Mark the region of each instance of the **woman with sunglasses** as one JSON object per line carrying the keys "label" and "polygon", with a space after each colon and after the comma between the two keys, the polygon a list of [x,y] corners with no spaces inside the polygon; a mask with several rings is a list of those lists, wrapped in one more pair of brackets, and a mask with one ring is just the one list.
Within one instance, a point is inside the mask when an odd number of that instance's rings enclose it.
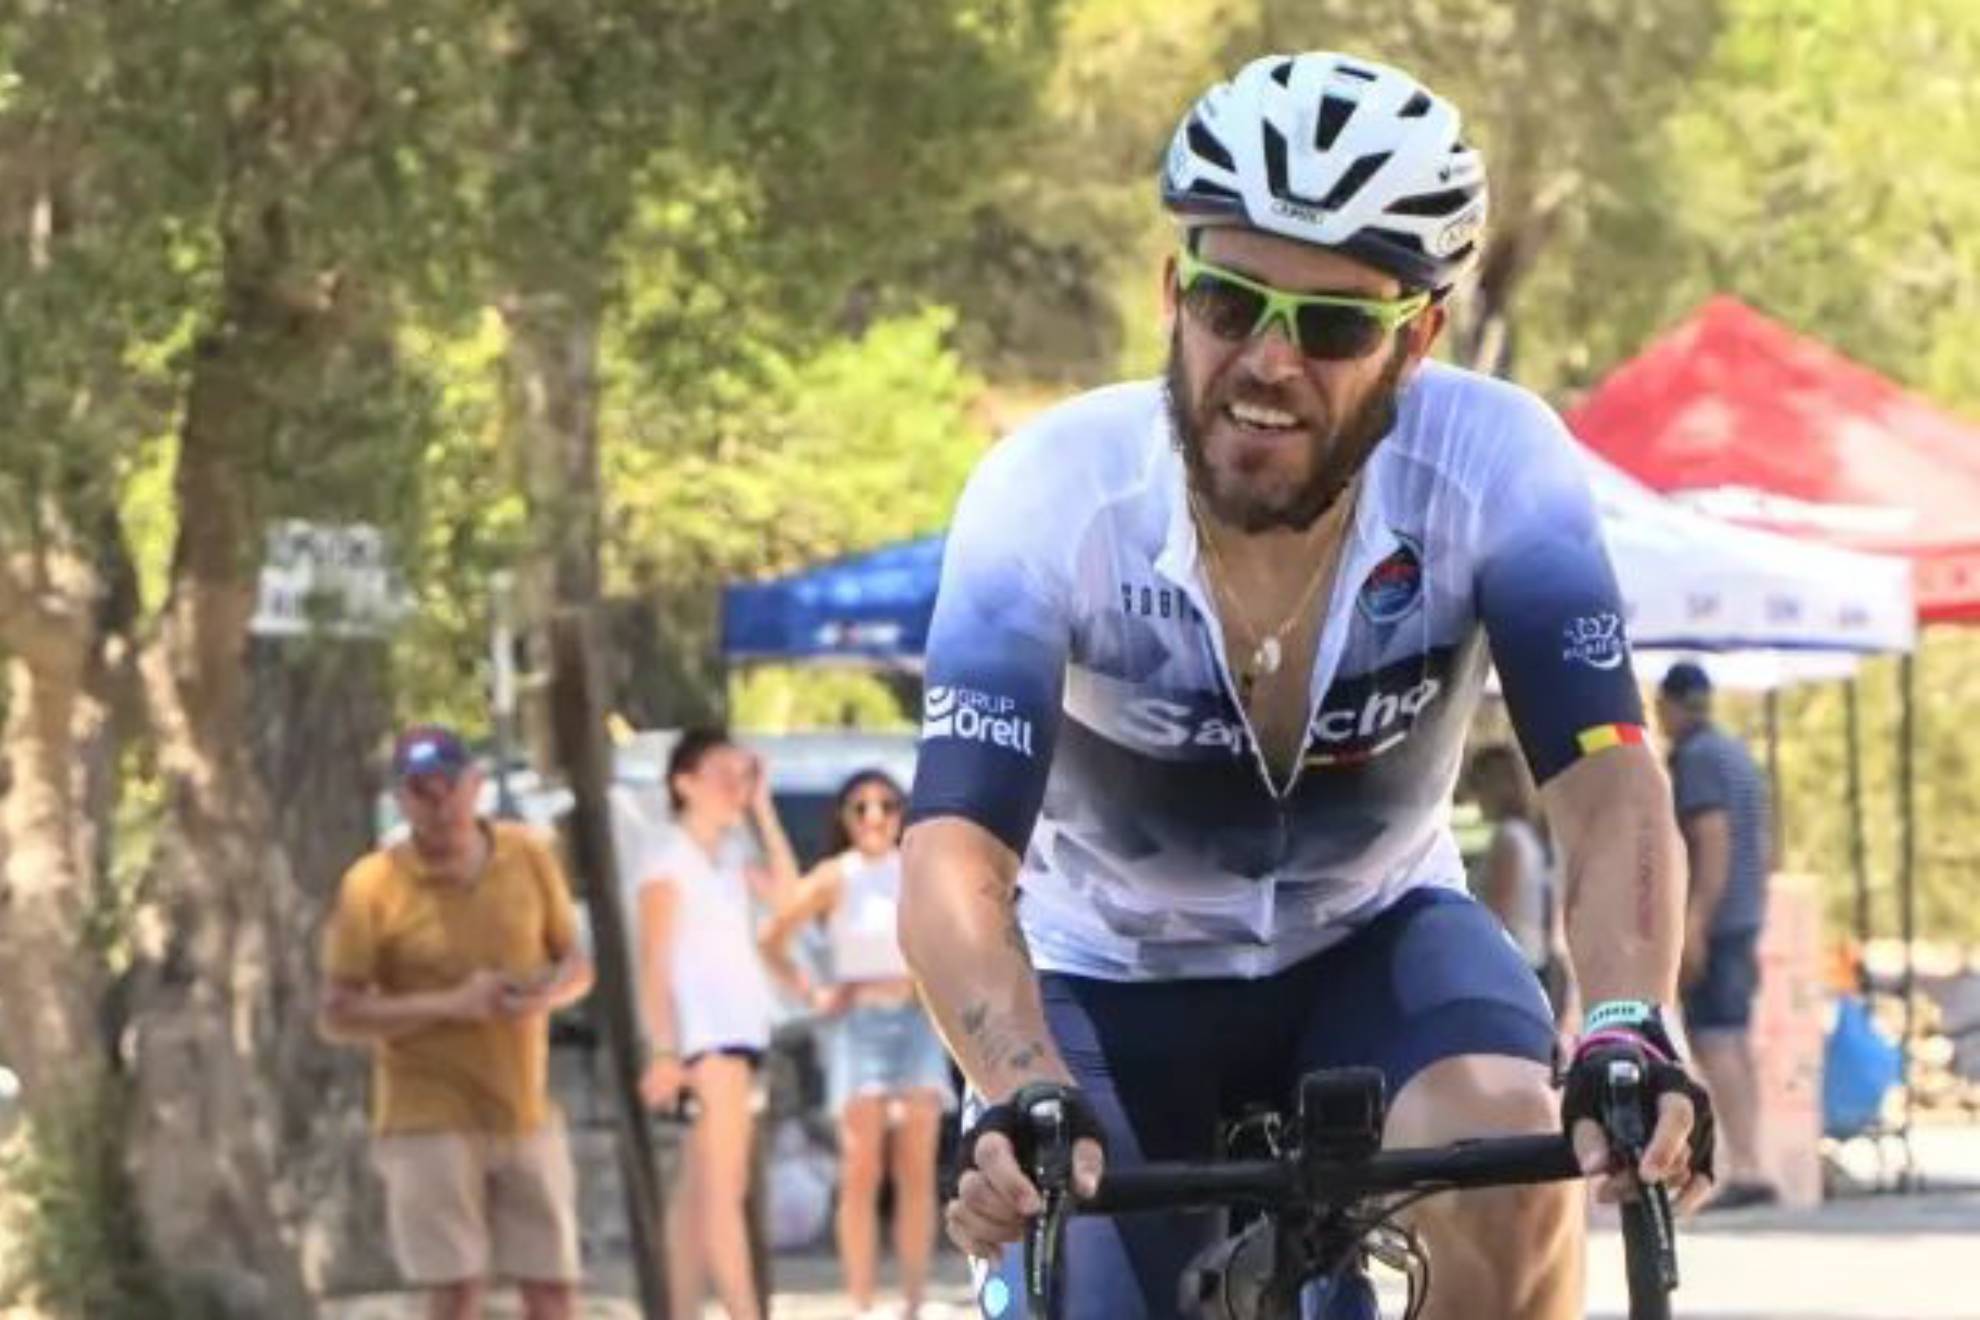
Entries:
{"label": "woman with sunglasses", "polygon": [[[829,1056],[830,1090],[839,1122],[841,1181],[836,1228],[847,1289],[862,1314],[875,1314],[879,1193],[889,1173],[895,1188],[894,1238],[907,1317],[920,1315],[935,1235],[937,1154],[942,1113],[952,1102],[948,1058],[920,1007],[896,938],[904,793],[885,772],[866,769],[841,786],[833,810],[827,859],[808,874],[763,931],[762,949],[773,974],[796,996],[835,1021]],[[794,935],[813,920],[825,925],[833,984],[815,986],[789,954]]]}
{"label": "woman with sunglasses", "polygon": [[[688,1093],[696,1100],[682,1167],[673,1188],[666,1222],[671,1315],[700,1316],[704,1279],[710,1280],[730,1320],[760,1320],[765,1311],[755,1289],[745,1212],[752,1143],[754,1072],[769,1044],[774,1003],[764,968],[754,946],[752,897],[772,906],[797,882],[794,855],[776,815],[760,760],[717,729],[685,731],[670,753],[666,782],[677,828],[637,865],[640,882],[637,978],[651,1056],[641,1082],[642,1100],[656,1110],[677,1110]],[[747,822],[755,824],[768,866],[748,866],[738,831]]]}

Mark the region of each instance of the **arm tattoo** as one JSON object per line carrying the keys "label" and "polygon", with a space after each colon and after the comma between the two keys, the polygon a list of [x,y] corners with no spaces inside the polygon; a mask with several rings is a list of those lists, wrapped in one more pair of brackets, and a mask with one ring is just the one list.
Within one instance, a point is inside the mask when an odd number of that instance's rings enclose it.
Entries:
{"label": "arm tattoo", "polygon": [[1638,932],[1646,940],[1654,938],[1657,928],[1659,855],[1662,845],[1651,819],[1642,818],[1638,820],[1635,868]]}
{"label": "arm tattoo", "polygon": [[990,1070],[1020,1070],[1034,1066],[1045,1058],[1047,1052],[1043,1043],[1035,1039],[1027,1042],[1003,1020],[992,1020],[988,1003],[980,1001],[963,1010],[959,1019],[964,1035]]}
{"label": "arm tattoo", "polygon": [[[1653,821],[1647,819],[1637,822],[1634,852],[1632,861],[1637,935],[1647,940],[1655,937],[1658,921],[1661,849],[1658,831]],[[1564,918],[1572,927],[1587,890],[1586,879],[1591,864],[1584,858],[1570,858],[1566,881]]]}

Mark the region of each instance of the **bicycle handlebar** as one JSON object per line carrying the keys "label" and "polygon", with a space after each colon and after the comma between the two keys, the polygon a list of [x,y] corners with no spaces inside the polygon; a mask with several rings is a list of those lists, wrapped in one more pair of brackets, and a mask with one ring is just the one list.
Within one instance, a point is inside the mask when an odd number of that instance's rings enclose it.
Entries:
{"label": "bicycle handlebar", "polygon": [[1349,1206],[1367,1197],[1400,1192],[1419,1192],[1564,1181],[1582,1177],[1569,1141],[1560,1135],[1470,1140],[1445,1147],[1383,1151],[1360,1161],[1314,1161],[1306,1170],[1286,1160],[1151,1164],[1107,1173],[1096,1196],[1075,1208],[1081,1214],[1115,1214],[1147,1210],[1233,1205],[1271,1208]]}
{"label": "bicycle handlebar", "polygon": [[[1576,1180],[1584,1176],[1567,1137],[1556,1135],[1477,1139],[1435,1148],[1343,1153],[1326,1146],[1287,1157],[1263,1160],[1161,1163],[1107,1172],[1095,1197],[1081,1203],[1070,1194],[1070,1139],[1058,1101],[1037,1105],[1030,1116],[1047,1140],[1035,1148],[1031,1172],[1047,1207],[1027,1225],[1025,1257],[1028,1311],[1036,1318],[1057,1312],[1058,1257],[1065,1221],[1070,1214],[1111,1214],[1164,1209],[1245,1206],[1275,1213],[1348,1213],[1362,1202],[1378,1196]],[[1641,1188],[1622,1208],[1631,1320],[1670,1320],[1669,1292],[1677,1286],[1674,1222],[1666,1189],[1655,1185]],[[1609,1068],[1602,1120],[1620,1168],[1635,1168],[1649,1139],[1639,1098],[1644,1077],[1635,1063],[1615,1060]]]}

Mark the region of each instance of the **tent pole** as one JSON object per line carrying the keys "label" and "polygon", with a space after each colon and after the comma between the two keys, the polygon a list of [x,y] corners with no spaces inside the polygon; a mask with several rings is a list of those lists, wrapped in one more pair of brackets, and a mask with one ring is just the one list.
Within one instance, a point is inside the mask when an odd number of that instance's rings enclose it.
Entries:
{"label": "tent pole", "polygon": [[1915,889],[1916,811],[1914,754],[1916,710],[1916,670],[1914,654],[1906,653],[1900,659],[1899,789],[1900,823],[1899,881],[1902,960],[1903,1032],[1900,1047],[1903,1088],[1903,1112],[1901,1135],[1905,1163],[1900,1188],[1911,1190],[1916,1177],[1911,1138],[1914,1118],[1914,1091],[1912,1073],[1915,1038]]}
{"label": "tent pole", "polygon": [[1854,924],[1859,964],[1857,970],[1860,981],[1866,971],[1861,961],[1871,935],[1871,914],[1862,788],[1861,745],[1859,717],[1859,679],[1853,674],[1844,684],[1846,753],[1846,799],[1849,827],[1849,846],[1854,887]]}
{"label": "tent pole", "polygon": [[1771,828],[1771,854],[1773,863],[1768,870],[1777,869],[1783,856],[1785,802],[1782,790],[1780,762],[1780,735],[1779,690],[1776,686],[1766,689],[1763,704],[1766,767],[1769,793],[1769,816]]}

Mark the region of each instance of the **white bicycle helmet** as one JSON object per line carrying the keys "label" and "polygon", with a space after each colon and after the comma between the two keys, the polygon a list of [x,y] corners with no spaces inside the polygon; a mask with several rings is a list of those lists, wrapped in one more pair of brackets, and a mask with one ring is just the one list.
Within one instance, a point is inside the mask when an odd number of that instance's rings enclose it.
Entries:
{"label": "white bicycle helmet", "polygon": [[1184,225],[1242,224],[1348,254],[1395,276],[1409,286],[1441,292],[1455,283],[1479,252],[1488,208],[1483,159],[1461,139],[1459,111],[1406,73],[1380,63],[1332,52],[1264,56],[1207,92],[1177,127],[1162,174],[1162,202]]}

